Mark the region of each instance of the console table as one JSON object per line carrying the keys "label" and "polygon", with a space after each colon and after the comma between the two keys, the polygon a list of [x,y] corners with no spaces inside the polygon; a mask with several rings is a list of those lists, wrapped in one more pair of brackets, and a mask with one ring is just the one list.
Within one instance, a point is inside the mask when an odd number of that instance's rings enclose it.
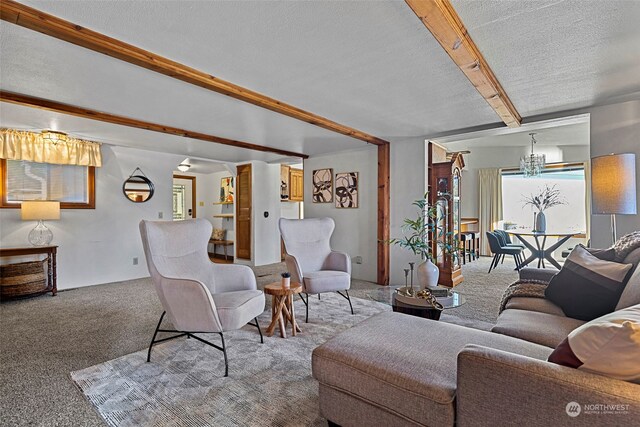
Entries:
{"label": "console table", "polygon": [[37,295],[49,292],[54,296],[57,294],[57,271],[56,258],[58,246],[25,246],[23,247],[0,248],[0,257],[10,257],[30,255],[36,255],[43,254],[47,255],[47,289],[31,294],[32,295]]}

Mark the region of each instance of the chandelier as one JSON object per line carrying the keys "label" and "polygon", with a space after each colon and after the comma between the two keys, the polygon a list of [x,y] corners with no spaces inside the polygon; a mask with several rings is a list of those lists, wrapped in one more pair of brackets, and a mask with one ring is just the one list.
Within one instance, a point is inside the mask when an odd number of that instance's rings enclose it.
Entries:
{"label": "chandelier", "polygon": [[526,156],[522,156],[520,160],[520,170],[525,177],[539,177],[541,174],[545,166],[546,159],[544,154],[534,154],[534,144],[537,142],[534,137],[535,133],[528,133],[531,137],[531,151],[530,155]]}

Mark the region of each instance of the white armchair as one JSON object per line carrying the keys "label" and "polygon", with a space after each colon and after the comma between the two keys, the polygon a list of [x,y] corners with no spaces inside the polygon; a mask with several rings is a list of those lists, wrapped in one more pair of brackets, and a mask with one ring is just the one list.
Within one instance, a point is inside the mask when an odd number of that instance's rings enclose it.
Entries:
{"label": "white armchair", "polygon": [[295,220],[281,218],[278,223],[285,248],[285,260],[293,281],[300,282],[307,299],[300,295],[306,306],[306,322],[308,322],[309,300],[309,294],[319,294],[325,292],[336,292],[345,298],[349,303],[352,315],[354,310],[348,293],[351,282],[351,259],[346,253],[332,250],[330,246],[330,238],[336,226],[332,218],[319,218]]}
{"label": "white armchair", "polygon": [[[151,351],[154,344],[183,336],[190,337],[223,351],[225,363],[225,376],[228,376],[228,363],[223,332],[239,329],[254,319],[262,343],[263,339],[257,318],[265,309],[265,298],[263,292],[257,289],[256,280],[253,272],[248,266],[213,264],[209,258],[207,248],[212,229],[210,222],[203,219],[181,221],[140,221],[140,230],[149,271],[159,298],[164,309],[153,336],[148,352],[147,361],[150,361]],[[221,347],[194,335],[197,333],[218,333],[221,338]],[[160,329],[165,313],[175,329]],[[156,340],[158,332],[178,332],[174,336]]]}

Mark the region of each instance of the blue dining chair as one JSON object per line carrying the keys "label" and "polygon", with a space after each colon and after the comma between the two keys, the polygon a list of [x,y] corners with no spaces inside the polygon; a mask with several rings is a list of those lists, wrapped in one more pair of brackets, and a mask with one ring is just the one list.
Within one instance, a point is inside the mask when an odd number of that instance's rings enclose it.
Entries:
{"label": "blue dining chair", "polygon": [[[509,233],[503,230],[497,229],[492,231],[497,235],[500,242],[501,246],[522,248],[522,252],[518,256],[519,262],[522,263],[524,259],[522,258],[525,246],[519,243],[513,243]],[[505,255],[503,253],[501,263],[503,263]]]}
{"label": "blue dining chair", "polygon": [[488,273],[490,273],[492,269],[495,269],[502,258],[506,255],[512,255],[518,271],[521,263],[521,254],[523,249],[519,247],[502,245],[497,233],[487,231],[486,235],[491,251],[494,255]]}

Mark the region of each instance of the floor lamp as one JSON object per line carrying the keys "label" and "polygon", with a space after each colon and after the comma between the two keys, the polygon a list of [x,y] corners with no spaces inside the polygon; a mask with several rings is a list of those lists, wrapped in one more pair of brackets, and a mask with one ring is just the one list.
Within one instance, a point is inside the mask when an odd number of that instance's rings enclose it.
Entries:
{"label": "floor lamp", "polygon": [[625,153],[621,154],[614,154],[596,157],[591,159],[592,214],[611,214],[611,227],[613,244],[617,241],[616,230],[616,214],[626,214],[633,215],[637,214],[636,185],[636,162],[634,153]]}

